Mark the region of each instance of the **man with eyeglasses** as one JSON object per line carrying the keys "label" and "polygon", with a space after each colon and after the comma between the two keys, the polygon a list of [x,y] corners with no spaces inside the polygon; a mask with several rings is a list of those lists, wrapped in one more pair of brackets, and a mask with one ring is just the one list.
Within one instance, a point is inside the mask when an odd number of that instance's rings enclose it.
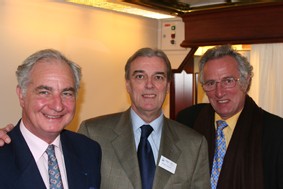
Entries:
{"label": "man with eyeglasses", "polygon": [[[202,57],[199,64],[199,68],[200,82],[208,98],[210,103],[198,104],[187,108],[179,112],[176,120],[193,128],[205,136],[208,142],[212,189],[283,189],[283,119],[260,108],[247,93],[250,87],[253,74],[252,69],[253,69],[248,60],[228,45],[222,45],[208,50]],[[223,123],[218,126],[216,122]]]}

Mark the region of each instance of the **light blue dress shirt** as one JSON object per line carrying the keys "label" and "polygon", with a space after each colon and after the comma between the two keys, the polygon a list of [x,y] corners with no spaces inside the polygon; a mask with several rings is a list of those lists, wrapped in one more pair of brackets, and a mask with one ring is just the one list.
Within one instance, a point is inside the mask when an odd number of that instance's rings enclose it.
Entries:
{"label": "light blue dress shirt", "polygon": [[162,112],[161,114],[158,118],[153,121],[149,123],[144,122],[135,112],[132,108],[131,110],[131,116],[133,129],[135,141],[136,149],[137,151],[140,140],[141,133],[141,129],[140,127],[145,124],[150,124],[153,129],[152,133],[149,135],[148,140],[151,146],[156,164],[157,164],[158,154],[160,145],[161,137],[162,130],[164,117]]}

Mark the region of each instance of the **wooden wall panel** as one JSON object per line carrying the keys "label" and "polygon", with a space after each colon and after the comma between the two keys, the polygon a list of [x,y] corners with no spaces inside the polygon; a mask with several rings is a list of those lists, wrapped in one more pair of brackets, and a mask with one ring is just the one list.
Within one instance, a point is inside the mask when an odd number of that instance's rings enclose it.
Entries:
{"label": "wooden wall panel", "polygon": [[180,46],[186,47],[201,46],[224,44],[226,43],[235,44],[269,43],[278,42],[283,42],[283,2],[274,2],[272,3],[263,3],[243,5],[241,6],[237,5],[215,9],[193,11],[182,16],[182,18],[185,24],[185,39]]}

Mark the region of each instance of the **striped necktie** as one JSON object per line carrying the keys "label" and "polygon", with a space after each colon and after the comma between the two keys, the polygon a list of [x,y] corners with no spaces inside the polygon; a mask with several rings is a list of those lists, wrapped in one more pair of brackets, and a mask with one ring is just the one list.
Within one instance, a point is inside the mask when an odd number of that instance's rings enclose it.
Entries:
{"label": "striped necktie", "polygon": [[50,189],[63,189],[63,185],[62,182],[59,168],[56,156],[55,155],[54,145],[49,145],[46,151],[46,152],[48,156],[48,169],[49,179]]}
{"label": "striped necktie", "polygon": [[222,120],[220,120],[215,123],[217,123],[216,138],[215,154],[214,155],[213,165],[211,175],[211,187],[212,189],[216,189],[217,187],[218,180],[222,166],[224,158],[226,151],[226,144],[225,137],[223,131],[224,128],[228,126],[226,122]]}

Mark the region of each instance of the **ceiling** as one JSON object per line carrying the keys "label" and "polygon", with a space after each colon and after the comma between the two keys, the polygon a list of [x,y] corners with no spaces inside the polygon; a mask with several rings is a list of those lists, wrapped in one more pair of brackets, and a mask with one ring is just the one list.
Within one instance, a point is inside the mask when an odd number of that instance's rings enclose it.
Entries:
{"label": "ceiling", "polygon": [[60,1],[64,1],[72,3],[90,6],[100,8],[121,12],[158,19],[170,18],[183,15],[183,14],[197,10],[212,9],[231,6],[237,6],[245,4],[254,4],[283,1],[283,0],[58,0]]}
{"label": "ceiling", "polygon": [[153,9],[157,11],[160,11],[168,13],[172,15],[177,15],[175,16],[182,14],[195,10],[216,8],[226,6],[231,6],[243,4],[261,3],[266,2],[270,2],[281,1],[283,0],[121,0],[124,2],[137,5],[142,6]]}

